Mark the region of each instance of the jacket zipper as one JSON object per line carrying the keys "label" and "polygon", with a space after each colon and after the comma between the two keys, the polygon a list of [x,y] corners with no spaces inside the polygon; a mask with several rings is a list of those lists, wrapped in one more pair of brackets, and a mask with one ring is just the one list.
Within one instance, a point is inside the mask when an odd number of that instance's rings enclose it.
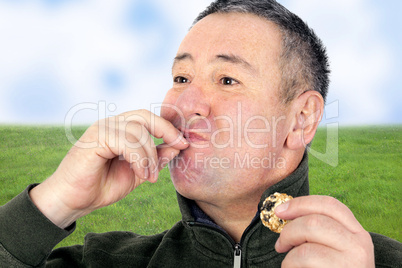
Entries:
{"label": "jacket zipper", "polygon": [[241,247],[239,243],[236,243],[234,249],[234,268],[240,268],[241,266]]}
{"label": "jacket zipper", "polygon": [[202,226],[207,228],[212,229],[220,233],[228,239],[232,245],[234,250],[234,268],[240,268],[241,266],[241,261],[242,249],[241,245],[245,235],[247,232],[254,224],[257,220],[254,218],[250,225],[247,227],[243,234],[241,238],[240,243],[236,243],[233,239],[233,238],[229,236],[226,232],[210,225],[202,223],[191,221],[187,222],[188,225],[192,226],[199,225],[197,226]]}

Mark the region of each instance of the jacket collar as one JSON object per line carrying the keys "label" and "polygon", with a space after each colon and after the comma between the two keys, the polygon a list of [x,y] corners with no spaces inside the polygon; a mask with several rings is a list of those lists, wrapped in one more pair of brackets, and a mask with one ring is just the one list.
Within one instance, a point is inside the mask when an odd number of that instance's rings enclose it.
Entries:
{"label": "jacket collar", "polygon": [[[276,192],[285,193],[294,197],[301,196],[309,195],[308,167],[308,156],[307,151],[304,154],[303,158],[298,167],[298,168],[287,177],[276,184],[270,187],[265,191],[261,197],[260,202],[258,206],[260,208],[264,200],[270,195]],[[177,193],[177,197],[179,205],[180,210],[182,215],[182,220],[186,222],[193,221],[205,221],[213,223],[213,221],[201,210],[196,205],[194,201],[188,199]]]}
{"label": "jacket collar", "polygon": [[285,193],[293,197],[304,196],[309,195],[309,191],[308,168],[308,154],[306,150],[303,157],[303,158],[298,167],[295,171],[294,171],[287,177],[276,184],[268,188],[263,194],[260,199],[259,208],[261,207],[263,202],[267,197],[276,192]]}

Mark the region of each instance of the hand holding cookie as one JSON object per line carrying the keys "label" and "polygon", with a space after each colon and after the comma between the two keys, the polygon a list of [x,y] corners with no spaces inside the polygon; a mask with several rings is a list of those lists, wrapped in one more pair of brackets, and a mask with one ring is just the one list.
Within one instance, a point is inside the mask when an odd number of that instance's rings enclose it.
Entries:
{"label": "hand holding cookie", "polygon": [[282,263],[282,267],[374,267],[374,249],[370,234],[366,232],[356,219],[351,211],[343,204],[334,198],[326,196],[307,196],[295,198],[279,206],[275,209],[275,213],[279,218],[292,221],[283,228],[275,247],[279,253],[289,252]]}

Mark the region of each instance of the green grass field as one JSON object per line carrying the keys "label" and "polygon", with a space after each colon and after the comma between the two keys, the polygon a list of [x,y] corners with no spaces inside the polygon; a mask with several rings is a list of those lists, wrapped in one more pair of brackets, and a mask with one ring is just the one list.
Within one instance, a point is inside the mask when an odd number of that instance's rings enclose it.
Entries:
{"label": "green grass field", "polygon": [[[310,178],[311,194],[329,195],[337,198],[350,208],[366,230],[381,233],[402,242],[401,232],[402,226],[401,216],[402,178],[401,164],[402,160],[401,144],[402,136],[402,126],[380,126],[376,127],[348,127],[339,129],[339,163],[335,168],[310,155]],[[65,135],[63,127],[35,126],[0,126],[0,205],[4,204],[26,188],[30,184],[40,182],[52,174],[71,146]],[[180,219],[180,215],[173,186],[170,181],[168,169],[161,172],[158,184],[145,183],[123,200],[109,207],[98,210],[77,221],[77,230],[57,246],[63,246],[83,243],[84,235],[89,232],[103,232],[119,230],[126,230],[146,235],[160,232],[169,228]],[[321,152],[326,152],[326,129],[319,129],[311,149]],[[74,133],[77,138],[85,131],[85,127],[75,127]]]}

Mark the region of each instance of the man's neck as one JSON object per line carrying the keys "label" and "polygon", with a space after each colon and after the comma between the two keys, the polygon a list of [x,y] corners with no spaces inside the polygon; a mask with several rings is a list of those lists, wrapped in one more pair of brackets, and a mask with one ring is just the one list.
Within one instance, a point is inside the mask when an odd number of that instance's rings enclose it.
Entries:
{"label": "man's neck", "polygon": [[293,161],[288,161],[288,168],[276,173],[270,180],[267,180],[267,184],[263,187],[256,189],[254,193],[249,193],[247,196],[239,197],[229,200],[225,199],[221,200],[212,200],[212,202],[196,201],[196,203],[204,213],[206,213],[213,221],[227,232],[236,242],[240,242],[242,236],[247,227],[248,227],[258,211],[258,205],[263,194],[268,188],[289,176],[294,170],[296,170],[302,159],[303,155],[300,153],[300,157],[290,158]]}
{"label": "man's neck", "polygon": [[247,202],[247,204],[240,200],[233,203],[227,204],[223,206],[217,206],[213,204],[209,203],[200,202],[196,202],[199,207],[218,225],[222,228],[233,238],[235,242],[240,242],[241,237],[245,230],[249,225],[255,216],[257,212],[260,195],[259,194],[257,199],[251,202]]}

